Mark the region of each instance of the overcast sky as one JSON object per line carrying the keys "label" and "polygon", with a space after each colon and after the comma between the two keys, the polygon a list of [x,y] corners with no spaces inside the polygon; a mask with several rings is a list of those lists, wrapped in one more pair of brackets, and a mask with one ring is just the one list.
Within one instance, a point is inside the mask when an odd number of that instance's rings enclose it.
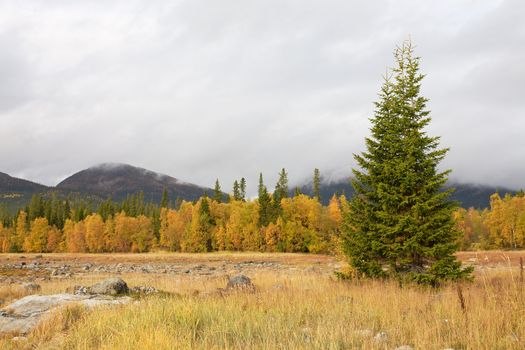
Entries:
{"label": "overcast sky", "polygon": [[317,166],[325,176],[348,176],[355,163],[351,154],[361,152],[370,126],[369,122],[386,67],[393,65],[393,48],[411,36],[425,76],[422,93],[430,99],[432,122],[428,133],[442,136],[441,145],[452,148],[442,166],[453,169],[454,180],[525,188],[525,0],[370,1],[240,0],[138,1],[60,1],[0,0],[0,171],[52,186],[77,171],[102,162],[125,162],[170,175],[189,182],[211,186],[217,177],[227,191],[235,178],[246,177],[252,192],[260,170],[272,189],[280,169],[285,166],[293,183],[309,178]]}

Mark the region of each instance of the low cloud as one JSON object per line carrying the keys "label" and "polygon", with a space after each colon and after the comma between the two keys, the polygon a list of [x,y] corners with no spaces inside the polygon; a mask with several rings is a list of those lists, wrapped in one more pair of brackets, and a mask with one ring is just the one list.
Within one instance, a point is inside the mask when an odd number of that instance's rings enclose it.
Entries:
{"label": "low cloud", "polygon": [[4,2],[0,3],[0,73],[2,80],[0,87],[0,152],[2,171],[51,185],[78,170],[104,162],[128,163],[167,174],[188,182],[211,186],[218,176],[224,189],[228,189],[236,178],[247,177],[250,192],[255,192],[258,173],[263,171],[268,187],[273,187],[280,169],[285,166],[293,182],[309,177],[316,166],[331,177],[347,175],[355,164],[352,155],[363,150],[369,122],[386,67],[393,65],[393,47],[410,36],[417,46],[416,53],[422,57],[423,93],[430,99],[433,121],[428,132],[442,136],[443,146],[452,148],[442,167],[452,168],[455,180],[524,188],[525,150],[522,140],[525,106],[521,93],[525,79],[525,25],[521,18],[525,5],[521,0],[481,2],[451,0],[433,3],[406,1],[378,1],[371,3],[331,1],[177,1],[155,2],[128,0],[112,2],[98,1]]}

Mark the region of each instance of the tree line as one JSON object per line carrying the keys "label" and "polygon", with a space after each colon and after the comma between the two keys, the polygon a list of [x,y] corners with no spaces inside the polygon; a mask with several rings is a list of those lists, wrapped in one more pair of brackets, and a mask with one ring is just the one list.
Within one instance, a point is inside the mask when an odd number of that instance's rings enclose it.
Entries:
{"label": "tree line", "polygon": [[[54,197],[48,199],[34,194],[29,205],[12,217],[4,213],[0,226],[0,252],[145,252],[158,249],[186,252],[206,252],[219,250],[332,253],[337,250],[339,231],[342,221],[342,212],[347,205],[346,197],[333,196],[328,206],[321,205],[319,192],[312,197],[297,192],[290,197],[286,170],[282,169],[274,191],[270,193],[264,184],[262,173],[259,178],[259,197],[253,200],[246,199],[246,180],[234,181],[232,195],[225,197],[217,180],[212,198],[205,195],[195,202],[177,200],[174,205],[170,205],[167,190],[163,193],[160,205],[145,202],[143,193],[131,195],[119,204],[109,199],[97,205],[80,201],[72,202]],[[314,169],[314,184],[320,181],[319,171]]]}
{"label": "tree line", "polygon": [[525,248],[525,193],[521,191],[514,195],[507,194],[502,197],[497,193],[490,196],[490,208],[481,210],[473,208],[467,209],[460,208],[454,214],[457,229],[462,233],[460,241],[461,249],[466,250],[491,249],[521,249]]}
{"label": "tree line", "polygon": [[[87,202],[53,198],[47,199],[39,195],[34,195],[29,205],[13,216],[3,213],[0,223],[0,252],[145,252],[153,250],[162,250],[183,252],[234,251],[300,252],[329,253],[339,252],[343,216],[349,212],[349,203],[345,196],[334,195],[327,206],[321,205],[319,193],[314,193],[312,197],[298,193],[288,196],[286,173],[283,169],[273,194],[269,192],[260,177],[259,198],[246,200],[244,179],[244,192],[235,193],[238,186],[234,185],[232,193],[226,200],[222,192],[216,191],[213,197],[204,196],[193,202],[178,200],[171,206],[165,191],[160,206],[154,203],[145,203],[143,193],[128,196],[124,201],[118,203],[109,199],[97,205]],[[519,191],[516,195],[491,195],[490,209],[458,208],[453,214],[456,230],[460,233],[458,243],[462,250],[497,249],[525,249],[525,194]]]}

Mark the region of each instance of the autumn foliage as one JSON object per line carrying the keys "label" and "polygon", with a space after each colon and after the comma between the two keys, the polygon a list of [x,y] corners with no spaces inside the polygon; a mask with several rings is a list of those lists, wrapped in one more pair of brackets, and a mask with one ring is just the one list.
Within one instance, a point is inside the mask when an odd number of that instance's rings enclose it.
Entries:
{"label": "autumn foliage", "polygon": [[[96,212],[75,215],[78,209],[71,208],[61,227],[52,219],[45,216],[38,217],[31,212],[22,211],[10,222],[0,222],[0,252],[146,252],[154,250],[162,250],[178,252],[241,251],[336,253],[339,246],[340,232],[344,212],[348,212],[348,202],[344,196],[333,196],[327,206],[322,206],[318,200],[302,194],[294,197],[280,199],[280,214],[261,227],[259,218],[260,208],[258,200],[230,200],[227,204],[206,198],[207,208],[202,208],[202,199],[195,203],[183,201],[177,209],[160,208],[156,211],[139,210],[125,206],[114,213],[103,206]],[[491,195],[491,207],[483,210],[459,208],[453,214],[457,230],[461,233],[459,242],[461,250],[492,249],[525,249],[525,195],[519,194],[501,196],[497,194]]]}
{"label": "autumn foliage", "polygon": [[0,226],[0,252],[147,252],[153,250],[160,250],[190,252],[204,252],[224,250],[237,251],[302,252],[334,252],[338,245],[338,230],[341,223],[341,199],[334,196],[327,207],[322,206],[317,199],[302,195],[291,198],[281,198],[280,203],[280,214],[272,219],[268,225],[260,226],[258,200],[247,201],[231,199],[227,204],[205,197],[194,203],[183,201],[177,210],[169,208],[160,208],[151,215],[146,215],[140,210],[126,207],[113,214],[104,210],[79,216],[69,212],[61,228],[51,224],[45,216],[32,218],[24,211],[20,211],[10,227]]}
{"label": "autumn foliage", "polygon": [[490,209],[479,210],[473,208],[467,209],[460,209],[454,214],[457,228],[462,234],[461,245],[464,250],[489,249],[521,249],[525,248],[525,196],[521,192],[513,196],[508,194],[502,197],[498,194],[492,195],[490,199]]}

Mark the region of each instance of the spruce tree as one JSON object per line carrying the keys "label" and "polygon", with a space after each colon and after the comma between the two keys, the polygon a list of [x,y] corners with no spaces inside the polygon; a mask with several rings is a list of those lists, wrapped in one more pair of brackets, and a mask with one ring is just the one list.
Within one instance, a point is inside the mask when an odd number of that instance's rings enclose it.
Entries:
{"label": "spruce tree", "polygon": [[394,277],[426,284],[436,285],[443,280],[464,278],[470,274],[471,269],[463,269],[453,254],[458,248],[456,241],[459,233],[455,230],[452,214],[457,204],[448,199],[451,192],[442,190],[450,171],[439,172],[438,165],[449,149],[439,148],[439,137],[428,136],[425,129],[430,122],[429,111],[426,106],[428,100],[420,95],[421,82],[424,76],[419,71],[419,57],[414,57],[411,42],[404,42],[395,52],[396,66],[386,75],[372,121],[371,136],[365,140],[367,150],[360,155],[354,155],[361,170],[353,169],[354,177],[352,184],[356,193],[350,204],[350,209],[346,215],[343,231],[343,248],[356,272],[371,277]]}
{"label": "spruce tree", "polygon": [[246,199],[246,181],[244,177],[242,177],[240,181],[240,199],[243,201],[247,200]]}
{"label": "spruce tree", "polygon": [[214,200],[219,203],[223,202],[222,201],[222,193],[219,181],[220,180],[216,179],[214,190]]}
{"label": "spruce tree", "polygon": [[319,169],[315,168],[314,170],[313,185],[313,197],[317,199],[320,203],[321,200],[320,189],[320,173]]}
{"label": "spruce tree", "polygon": [[259,226],[262,227],[267,226],[271,221],[271,198],[269,194],[265,185],[264,185],[262,173],[260,173],[259,180],[258,192],[259,212]]}
{"label": "spruce tree", "polygon": [[288,197],[289,192],[288,183],[288,175],[283,167],[279,174],[279,178],[276,184],[275,189],[272,195],[272,201],[270,217],[270,222],[275,222],[280,215],[281,217],[282,213],[281,200]]}
{"label": "spruce tree", "polygon": [[241,194],[238,181],[236,180],[235,179],[233,186],[233,199],[237,201],[238,200],[240,200],[241,196]]}
{"label": "spruce tree", "polygon": [[161,201],[161,208],[167,208],[168,206],[168,200],[169,202],[168,196],[168,192],[167,188],[164,188],[163,191]]}
{"label": "spruce tree", "polygon": [[287,198],[289,193],[288,184],[288,176],[285,169],[283,168],[279,174],[279,178],[277,183],[275,187],[275,190],[273,195],[275,200],[279,202],[282,198]]}

